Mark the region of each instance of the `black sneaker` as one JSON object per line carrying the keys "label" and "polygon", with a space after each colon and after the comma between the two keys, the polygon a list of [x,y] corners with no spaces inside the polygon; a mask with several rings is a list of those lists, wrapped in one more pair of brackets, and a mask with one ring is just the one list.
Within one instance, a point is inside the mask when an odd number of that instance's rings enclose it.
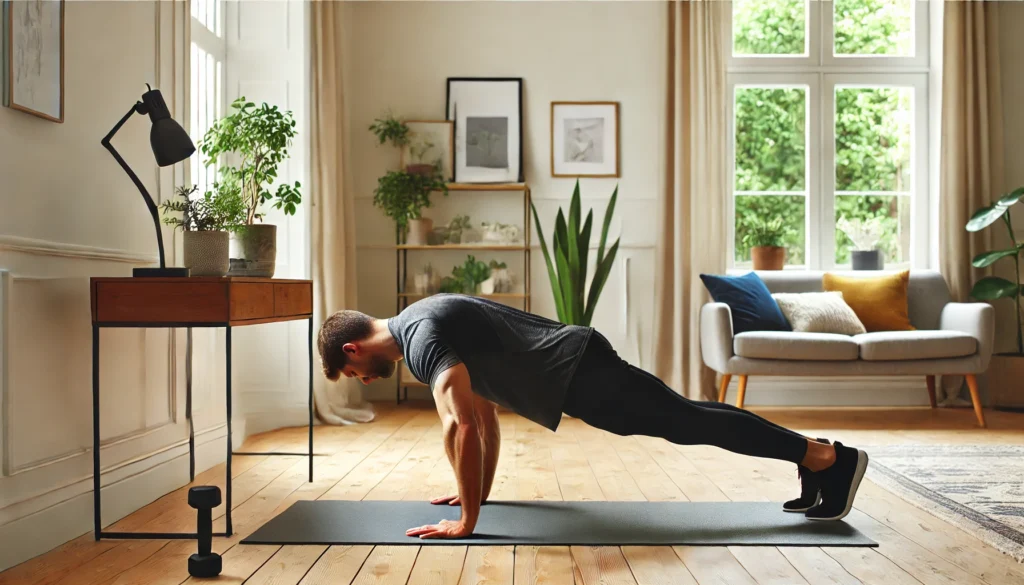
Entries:
{"label": "black sneaker", "polygon": [[[821,502],[820,489],[820,479],[818,473],[812,471],[802,465],[798,465],[798,475],[801,485],[801,493],[800,497],[784,503],[782,508],[787,512],[805,512]],[[829,444],[828,439],[818,438],[817,441],[821,443]]]}
{"label": "black sneaker", "polygon": [[813,520],[839,520],[846,516],[852,508],[855,496],[868,464],[867,452],[844,446],[839,442],[835,442],[836,459],[833,465],[819,472],[822,503],[813,507],[806,512],[806,518]]}

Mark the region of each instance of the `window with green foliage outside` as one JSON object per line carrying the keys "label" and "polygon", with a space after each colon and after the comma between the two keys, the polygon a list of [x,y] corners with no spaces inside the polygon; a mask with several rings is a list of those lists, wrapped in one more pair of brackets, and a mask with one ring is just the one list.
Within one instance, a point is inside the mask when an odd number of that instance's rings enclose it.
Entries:
{"label": "window with green foliage outside", "polygon": [[[774,57],[743,69],[730,65],[733,128],[734,264],[748,267],[751,254],[743,243],[746,236],[760,221],[783,217],[788,266],[810,266],[809,257],[819,253],[813,264],[818,268],[848,265],[854,244],[838,226],[861,223],[881,226],[881,237],[874,246],[883,250],[886,266],[909,265],[913,245],[911,213],[918,187],[913,163],[917,149],[926,149],[926,128],[915,127],[915,115],[923,100],[915,100],[915,87],[926,87],[927,66],[907,74],[885,73],[884,64],[873,68],[868,82],[856,82],[860,57],[912,57],[916,28],[928,23],[914,22],[914,0],[840,0],[821,2],[817,21],[809,12],[810,3],[798,0],[735,0],[732,7],[733,58]],[[831,38],[820,38],[820,55],[808,54],[809,39],[831,28]],[[813,135],[809,121],[817,117],[828,127]],[[806,81],[811,74],[817,81],[812,87]],[[821,214],[812,218],[815,210],[835,211]],[[770,82],[749,82],[752,77]],[[825,246],[828,237],[835,245]]]}

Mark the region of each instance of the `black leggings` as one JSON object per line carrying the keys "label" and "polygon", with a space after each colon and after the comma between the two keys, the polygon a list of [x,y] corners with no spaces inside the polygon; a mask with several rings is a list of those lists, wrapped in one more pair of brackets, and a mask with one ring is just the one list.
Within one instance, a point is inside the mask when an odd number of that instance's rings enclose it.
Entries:
{"label": "black leggings", "polygon": [[569,388],[562,411],[593,426],[620,436],[641,435],[663,438],[680,445],[711,445],[744,455],[782,460],[799,464],[804,458],[807,447],[807,438],[764,419],[748,411],[723,403],[690,400],[678,394],[653,375],[631,365],[619,357],[606,338],[593,330]]}

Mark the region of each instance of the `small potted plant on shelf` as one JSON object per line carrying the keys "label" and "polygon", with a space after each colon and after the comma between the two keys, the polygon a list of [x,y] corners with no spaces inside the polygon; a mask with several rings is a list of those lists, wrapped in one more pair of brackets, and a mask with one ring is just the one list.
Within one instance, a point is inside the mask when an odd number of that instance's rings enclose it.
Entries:
{"label": "small potted plant on shelf", "polygon": [[202,139],[200,149],[207,158],[206,166],[219,163],[220,180],[215,185],[215,197],[240,198],[245,208],[244,222],[235,232],[239,268],[231,271],[250,276],[273,277],[276,265],[276,225],[261,223],[265,217],[263,205],[272,202],[272,208],[282,211],[286,215],[294,215],[301,201],[300,182],[280,184],[274,192],[269,189],[278,177],[278,167],[289,157],[288,150],[296,134],[293,113],[265,103],[258,106],[243,96],[231,103],[232,113],[214,123]]}
{"label": "small potted plant on shelf", "polygon": [[885,228],[881,217],[875,217],[864,219],[856,218],[850,221],[843,217],[837,222],[837,228],[845,234],[853,244],[853,249],[850,250],[852,267],[853,270],[882,270],[884,266],[884,257],[882,251],[878,246],[884,234]]}
{"label": "small potted plant on shelf", "polygon": [[977,232],[1001,220],[1006,228],[1010,245],[1004,249],[980,253],[971,261],[974,268],[987,268],[1004,259],[1012,262],[1014,280],[992,275],[979,279],[972,288],[971,297],[978,300],[990,302],[1005,299],[1011,300],[1016,334],[1012,351],[995,353],[992,357],[987,374],[988,399],[991,406],[1018,411],[1024,407],[1024,384],[1020,384],[1024,376],[1024,311],[1021,306],[1024,287],[1021,283],[1021,255],[1024,251],[1024,242],[1018,241],[1013,225],[1010,211],[1024,196],[1024,186],[1004,196],[991,205],[978,210],[967,224],[966,229],[970,232]]}
{"label": "small potted plant on shelf", "polygon": [[508,293],[512,292],[513,282],[506,263],[493,260],[489,263],[490,275],[484,282],[480,284],[480,291],[484,294],[495,294]]}
{"label": "small potted plant on shelf", "polygon": [[405,243],[409,245],[428,245],[433,226],[432,219],[422,216],[422,210],[431,206],[431,193],[437,190],[448,196],[447,185],[439,174],[427,175],[412,174],[404,171],[390,171],[378,179],[378,185],[374,192],[373,204],[396,222],[398,233],[405,236]]}
{"label": "small potted plant on shelf", "polygon": [[395,118],[390,112],[377,119],[370,125],[369,129],[378,139],[380,144],[390,143],[393,147],[400,148],[408,144],[409,138],[409,128],[400,120]]}
{"label": "small potted plant on shelf", "polygon": [[491,270],[488,264],[478,260],[470,254],[461,266],[454,266],[451,277],[445,277],[441,283],[441,292],[456,293],[471,295],[480,294],[480,285],[490,277]]}
{"label": "small potted plant on shelf", "polygon": [[751,227],[750,231],[743,236],[743,244],[749,247],[754,270],[782,270],[785,263],[785,249],[783,245],[789,230],[783,225],[783,218],[777,217],[771,220],[761,219]]}
{"label": "small potted plant on shelf", "polygon": [[196,197],[197,186],[176,188],[176,198],[163,202],[164,223],[183,231],[184,266],[189,268],[191,276],[225,276],[229,270],[229,230],[239,224],[244,217],[245,210],[240,197],[214,197],[212,191]]}

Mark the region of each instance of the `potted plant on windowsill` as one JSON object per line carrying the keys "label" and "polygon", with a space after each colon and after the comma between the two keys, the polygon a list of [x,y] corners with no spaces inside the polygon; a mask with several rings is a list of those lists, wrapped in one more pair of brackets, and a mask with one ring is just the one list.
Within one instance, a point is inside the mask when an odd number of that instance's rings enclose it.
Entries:
{"label": "potted plant on windowsill", "polygon": [[751,227],[750,231],[743,236],[743,244],[749,247],[754,270],[782,270],[785,264],[785,249],[783,245],[789,231],[784,224],[782,217],[777,217],[771,220],[761,219]]}
{"label": "potted plant on windowsill", "polygon": [[1024,198],[1024,186],[1004,196],[991,205],[978,210],[966,225],[967,232],[977,232],[1000,220],[1006,227],[1011,245],[1005,249],[980,253],[971,261],[975,268],[987,268],[1004,259],[1013,261],[1015,281],[996,276],[986,276],[978,280],[972,288],[971,297],[981,301],[993,302],[1002,299],[1013,300],[1016,330],[1015,346],[1013,351],[993,354],[987,374],[988,397],[991,406],[1020,410],[1024,407],[1024,357],[1024,312],[1021,307],[1024,288],[1021,284],[1021,255],[1024,250],[1024,243],[1017,240],[1012,223],[1010,209]]}
{"label": "potted plant on windowsill", "polygon": [[853,270],[882,270],[884,266],[884,256],[878,245],[882,238],[885,230],[881,217],[874,217],[866,219],[856,218],[850,221],[843,217],[837,223],[837,228],[847,236],[853,243],[853,247],[850,251],[852,267]]}
{"label": "potted plant on windowsill", "polygon": [[213,197],[212,191],[196,198],[197,186],[176,188],[176,198],[163,202],[164,223],[183,231],[184,266],[189,268],[191,276],[225,276],[229,270],[229,229],[239,224],[244,217],[245,210],[239,197]]}
{"label": "potted plant on windowsill", "polygon": [[232,268],[232,272],[249,276],[273,277],[276,266],[276,225],[261,223],[265,216],[262,206],[272,202],[272,208],[280,210],[286,215],[294,215],[301,201],[300,182],[280,184],[274,192],[269,189],[278,178],[278,167],[289,157],[288,150],[296,134],[293,113],[265,103],[258,106],[243,96],[231,103],[232,113],[216,122],[206,133],[200,146],[209,166],[219,162],[220,179],[215,185],[215,198],[236,198],[242,201],[245,211],[242,224],[234,232],[239,269]]}

